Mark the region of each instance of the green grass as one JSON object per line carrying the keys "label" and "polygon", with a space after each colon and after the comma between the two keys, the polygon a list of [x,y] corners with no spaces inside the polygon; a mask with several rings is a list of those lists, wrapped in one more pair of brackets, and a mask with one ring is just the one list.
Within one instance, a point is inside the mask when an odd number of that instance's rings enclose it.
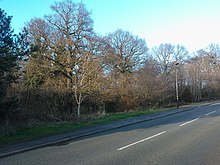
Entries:
{"label": "green grass", "polygon": [[168,109],[150,109],[152,110],[132,112],[114,114],[108,115],[100,119],[88,121],[76,122],[70,122],[54,123],[50,123],[44,124],[37,126],[34,127],[17,130],[14,134],[2,136],[0,136],[0,145],[2,145],[22,141],[40,138],[41,137],[45,137],[51,135],[57,134],[70,131],[79,129],[100,124],[104,124],[109,122],[127,118],[132,117],[148,114],[150,114],[158,112],[170,110]]}

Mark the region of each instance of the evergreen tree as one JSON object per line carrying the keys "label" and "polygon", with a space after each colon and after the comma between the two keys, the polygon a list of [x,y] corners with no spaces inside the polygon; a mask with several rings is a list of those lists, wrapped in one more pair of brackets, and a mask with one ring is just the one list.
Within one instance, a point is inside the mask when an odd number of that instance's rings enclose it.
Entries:
{"label": "evergreen tree", "polygon": [[14,65],[15,57],[13,53],[14,44],[13,39],[13,31],[11,28],[11,22],[12,16],[7,16],[4,10],[0,9],[0,74],[1,76],[5,74],[5,72],[9,71]]}
{"label": "evergreen tree", "polygon": [[8,109],[8,105],[10,104],[12,104],[7,101],[6,96],[7,89],[9,85],[14,79],[14,77],[12,73],[13,68],[16,66],[16,60],[17,58],[14,52],[15,49],[14,44],[13,37],[14,37],[12,28],[11,27],[11,22],[12,16],[7,16],[7,14],[3,11],[5,10],[0,9],[0,109],[1,109],[0,113],[2,114],[3,110]]}

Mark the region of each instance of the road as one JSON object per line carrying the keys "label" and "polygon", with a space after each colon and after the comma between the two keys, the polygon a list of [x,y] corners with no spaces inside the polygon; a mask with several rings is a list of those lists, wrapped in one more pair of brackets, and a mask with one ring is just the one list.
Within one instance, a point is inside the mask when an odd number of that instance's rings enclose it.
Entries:
{"label": "road", "polygon": [[184,164],[203,165],[220,165],[220,103],[216,103],[208,106],[198,107],[192,110],[161,118],[121,128],[87,137],[57,146],[52,146],[38,149],[14,155],[0,159],[0,165],[80,165],[108,165],[106,164],[113,165],[133,165],[154,164],[169,165],[176,164],[180,165]]}

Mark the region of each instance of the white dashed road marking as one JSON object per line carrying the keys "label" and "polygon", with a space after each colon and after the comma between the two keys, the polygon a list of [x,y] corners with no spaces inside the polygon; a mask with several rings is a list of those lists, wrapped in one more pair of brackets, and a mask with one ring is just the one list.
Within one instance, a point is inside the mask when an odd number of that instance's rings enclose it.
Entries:
{"label": "white dashed road marking", "polygon": [[200,118],[196,118],[196,119],[191,120],[187,122],[180,125],[179,126],[181,127],[188,124],[193,122],[199,119]]}
{"label": "white dashed road marking", "polygon": [[[149,140],[153,138],[161,135],[167,132],[165,131],[159,133],[146,138],[135,142],[122,147],[117,149],[119,151],[123,150],[127,148],[143,142]],[[196,118],[192,120],[191,120],[180,125],[179,126],[181,127],[191,123],[201,118]],[[207,116],[216,112],[216,110],[211,112],[210,112],[204,115]]]}
{"label": "white dashed road marking", "polygon": [[216,112],[217,111],[213,111],[211,112],[204,115],[207,116]]}
{"label": "white dashed road marking", "polygon": [[164,132],[161,132],[152,136],[149,137],[136,142],[130,144],[123,147],[116,149],[119,151],[120,151],[127,148],[137,144],[140,143],[141,143],[148,140],[161,135],[165,133],[166,133],[166,131],[162,131]]}

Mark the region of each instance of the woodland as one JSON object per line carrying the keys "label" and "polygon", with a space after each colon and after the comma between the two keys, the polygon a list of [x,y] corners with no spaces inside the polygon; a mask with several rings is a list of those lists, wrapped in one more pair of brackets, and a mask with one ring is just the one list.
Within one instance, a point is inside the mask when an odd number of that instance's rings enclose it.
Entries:
{"label": "woodland", "polygon": [[[220,45],[211,42],[206,49],[201,49],[195,52],[191,53],[182,45],[175,45],[168,43],[163,43],[151,49],[147,47],[147,41],[129,32],[122,29],[118,29],[104,36],[97,34],[94,30],[91,14],[83,3],[76,3],[70,0],[65,0],[51,5],[51,13],[41,18],[33,18],[27,23],[19,34],[15,34],[11,25],[12,16],[8,16],[4,10],[0,8],[0,122],[1,126],[18,126],[31,125],[43,122],[55,122],[85,120],[101,117],[111,113],[116,113],[145,110],[151,108],[176,106],[177,100],[179,105],[195,102],[218,99],[220,98]],[[178,101],[177,99],[177,87],[178,88]]]}

